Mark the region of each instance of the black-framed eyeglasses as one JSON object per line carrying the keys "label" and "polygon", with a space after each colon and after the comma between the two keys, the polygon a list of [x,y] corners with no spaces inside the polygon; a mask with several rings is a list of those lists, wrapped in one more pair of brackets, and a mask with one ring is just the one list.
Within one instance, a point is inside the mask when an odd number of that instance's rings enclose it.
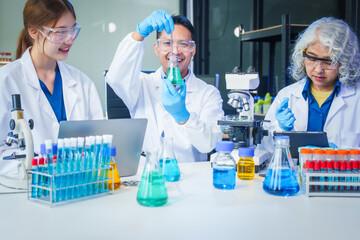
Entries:
{"label": "black-framed eyeglasses", "polygon": [[339,64],[338,62],[333,62],[333,61],[329,59],[319,58],[311,56],[306,53],[306,49],[304,49],[303,52],[304,61],[305,65],[314,68],[316,68],[319,63],[321,67],[326,70],[334,70],[338,68]]}

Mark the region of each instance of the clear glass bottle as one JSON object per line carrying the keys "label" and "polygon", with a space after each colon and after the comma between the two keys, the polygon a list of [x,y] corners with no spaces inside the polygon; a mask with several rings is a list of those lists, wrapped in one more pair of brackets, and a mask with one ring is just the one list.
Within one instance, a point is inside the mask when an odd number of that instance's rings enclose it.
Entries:
{"label": "clear glass bottle", "polygon": [[237,175],[239,179],[244,180],[252,180],[254,179],[255,171],[255,164],[253,159],[254,153],[254,148],[239,148],[238,152],[238,156],[240,157],[237,164]]}
{"label": "clear glass bottle", "polygon": [[265,179],[263,185],[263,189],[267,192],[274,195],[285,196],[291,196],[296,194],[299,190],[299,185],[297,179],[296,174],[291,157],[289,149],[289,136],[275,136],[275,147],[274,152],[269,165]]}
{"label": "clear glass bottle", "polygon": [[[119,190],[119,189],[121,185],[121,180],[119,175],[118,170],[116,166],[115,158],[116,154],[116,147],[114,146],[111,147],[111,152],[110,157],[111,155],[110,162],[110,166],[112,166],[112,168],[110,168],[109,174],[109,178],[111,178],[113,177],[114,183],[114,190]],[[108,189],[113,190],[112,179],[110,179],[108,182],[109,187],[108,188]]]}
{"label": "clear glass bottle", "polygon": [[146,151],[146,161],[143,172],[142,177],[140,181],[138,190],[137,195],[137,202],[143,206],[154,207],[161,206],[167,203],[168,197],[164,179],[162,175],[162,172],[158,162],[158,151],[152,151],[152,152]]}
{"label": "clear glass bottle", "polygon": [[171,138],[164,137],[162,153],[161,157],[159,161],[163,176],[165,180],[165,181],[174,182],[179,181],[180,177],[180,171],[178,165],[177,159],[175,157],[173,149],[173,139]]}
{"label": "clear glass bottle", "polygon": [[213,169],[213,186],[218,189],[223,189],[227,190],[234,189],[236,184],[236,162],[231,155],[233,148],[233,142],[227,141],[219,141],[216,145],[216,151],[218,152],[214,160],[212,165]]}
{"label": "clear glass bottle", "polygon": [[182,85],[183,83],[183,81],[181,77],[181,74],[178,63],[178,57],[176,56],[170,56],[169,59],[169,68],[167,74],[167,79],[169,79],[173,85]]}

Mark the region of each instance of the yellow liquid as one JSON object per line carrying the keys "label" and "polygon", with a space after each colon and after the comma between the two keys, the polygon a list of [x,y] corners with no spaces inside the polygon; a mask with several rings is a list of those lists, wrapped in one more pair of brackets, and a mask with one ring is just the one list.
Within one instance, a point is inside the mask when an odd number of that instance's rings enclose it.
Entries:
{"label": "yellow liquid", "polygon": [[240,157],[240,158],[237,165],[237,175],[239,179],[244,180],[252,180],[254,179],[255,171],[255,164],[252,158],[253,157]]}
{"label": "yellow liquid", "polygon": [[[110,169],[109,171],[109,175],[107,175],[111,178],[112,176],[112,171],[114,171],[114,190],[119,190],[121,183],[121,182],[117,168],[115,163],[114,164],[113,162],[109,164],[114,168],[112,168],[113,170]],[[112,190],[112,179],[110,179],[108,182],[109,189]]]}

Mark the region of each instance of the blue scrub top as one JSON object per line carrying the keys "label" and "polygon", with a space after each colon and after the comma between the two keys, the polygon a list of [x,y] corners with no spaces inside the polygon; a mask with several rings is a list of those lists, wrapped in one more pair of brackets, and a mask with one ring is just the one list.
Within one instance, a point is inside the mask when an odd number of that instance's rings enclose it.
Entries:
{"label": "blue scrub top", "polygon": [[327,116],[333,100],[336,94],[336,97],[340,91],[341,87],[341,85],[339,81],[336,82],[333,92],[331,94],[322,105],[320,108],[319,105],[312,94],[310,90],[310,86],[311,80],[307,77],[307,81],[302,92],[303,98],[304,96],[305,101],[309,98],[308,127],[307,126],[307,131],[323,131]]}
{"label": "blue scrub top", "polygon": [[54,112],[59,123],[62,121],[66,121],[67,120],[63,96],[62,81],[62,79],[58,66],[56,66],[55,82],[54,85],[53,94],[50,93],[50,92],[44,83],[39,79],[40,84],[41,88],[48,100]]}

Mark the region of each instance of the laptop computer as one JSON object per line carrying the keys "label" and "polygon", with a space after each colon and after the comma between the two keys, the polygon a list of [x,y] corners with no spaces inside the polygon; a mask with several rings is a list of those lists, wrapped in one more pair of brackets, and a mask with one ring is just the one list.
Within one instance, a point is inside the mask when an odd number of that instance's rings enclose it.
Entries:
{"label": "laptop computer", "polygon": [[109,134],[113,135],[112,146],[116,146],[116,154],[115,161],[120,177],[136,175],[137,171],[143,144],[147,123],[147,119],[111,119],[109,120],[92,120],[70,121],[61,121],[58,136],[58,138],[83,137]]}
{"label": "laptop computer", "polygon": [[299,153],[298,149],[299,147],[310,146],[325,147],[329,147],[328,142],[327,136],[326,132],[321,132],[299,131],[285,131],[283,132],[274,132],[274,136],[280,135],[284,135],[289,136],[290,142],[290,151],[292,158],[299,158]]}

